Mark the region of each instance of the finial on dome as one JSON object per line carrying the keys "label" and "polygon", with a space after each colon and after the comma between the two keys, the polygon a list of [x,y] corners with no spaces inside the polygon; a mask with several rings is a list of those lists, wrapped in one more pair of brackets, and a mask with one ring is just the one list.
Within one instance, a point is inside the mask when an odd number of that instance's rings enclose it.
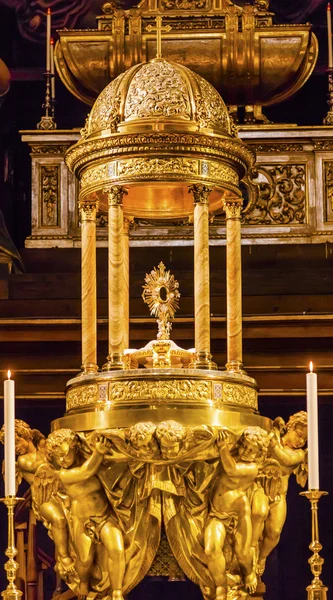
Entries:
{"label": "finial on dome", "polygon": [[151,26],[153,25],[148,25],[145,29],[149,32],[155,32],[156,30],[156,42],[157,46],[156,51],[156,58],[158,59],[162,58],[162,50],[161,46],[162,40],[162,32],[168,32],[171,30],[171,26],[169,25],[163,27],[162,24],[162,17],[157,15],[156,20],[156,27]]}

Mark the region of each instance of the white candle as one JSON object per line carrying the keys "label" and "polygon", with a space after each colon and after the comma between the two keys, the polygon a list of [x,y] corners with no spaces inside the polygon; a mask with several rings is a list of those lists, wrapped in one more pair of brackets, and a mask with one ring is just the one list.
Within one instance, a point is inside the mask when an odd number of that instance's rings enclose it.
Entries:
{"label": "white candle", "polygon": [[55,101],[55,76],[54,55],[54,42],[53,38],[51,38],[50,47],[50,62],[51,82],[51,99]]}
{"label": "white candle", "polygon": [[317,377],[316,373],[313,373],[313,365],[310,361],[310,371],[306,376],[307,407],[308,423],[308,488],[311,490],[319,490],[319,463],[318,440],[318,408],[317,385]]}
{"label": "white candle", "polygon": [[51,35],[51,12],[50,8],[47,9],[46,24],[46,71],[48,72],[50,71],[51,63],[50,53]]}
{"label": "white candle", "polygon": [[329,2],[327,5],[327,25],[328,47],[328,67],[329,69],[333,68],[333,58],[332,37],[332,27],[331,10],[331,6]]}
{"label": "white candle", "polygon": [[4,434],[5,442],[4,446],[5,458],[5,496],[16,496],[16,482],[15,473],[16,469],[15,452],[15,385],[14,381],[10,379],[10,371],[8,371],[8,379],[4,381],[4,422],[5,436]]}

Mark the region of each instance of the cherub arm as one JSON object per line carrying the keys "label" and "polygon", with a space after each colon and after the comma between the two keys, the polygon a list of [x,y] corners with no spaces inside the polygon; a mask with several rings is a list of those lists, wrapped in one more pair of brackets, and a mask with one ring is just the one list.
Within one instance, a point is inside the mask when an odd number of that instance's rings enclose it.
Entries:
{"label": "cherub arm", "polygon": [[269,449],[270,451],[270,455],[277,459],[281,465],[287,467],[292,468],[296,468],[304,459],[304,451],[301,449],[292,449],[288,447],[283,447],[281,443],[279,443],[278,439],[274,436],[271,441]]}
{"label": "cherub arm", "polygon": [[233,477],[242,477],[244,476],[249,477],[253,476],[254,479],[257,476],[258,470],[257,464],[253,462],[251,463],[237,462],[231,453],[228,444],[229,432],[224,430],[220,430],[217,440],[221,462],[224,470],[227,475]]}
{"label": "cherub arm", "polygon": [[59,477],[64,486],[79,483],[88,479],[96,474],[103,460],[105,454],[110,451],[109,446],[102,437],[95,443],[95,448],[91,456],[81,465],[77,467],[66,469],[62,468],[59,472]]}

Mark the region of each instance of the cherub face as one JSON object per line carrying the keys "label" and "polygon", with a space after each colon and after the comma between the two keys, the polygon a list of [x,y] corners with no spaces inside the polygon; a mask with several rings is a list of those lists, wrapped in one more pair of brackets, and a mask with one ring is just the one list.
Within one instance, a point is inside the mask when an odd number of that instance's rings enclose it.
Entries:
{"label": "cherub face", "polygon": [[180,442],[173,442],[168,440],[164,437],[162,436],[160,440],[160,445],[162,457],[168,459],[172,459],[178,456],[180,449],[181,445]]}
{"label": "cherub face", "polygon": [[29,441],[22,437],[16,434],[15,435],[15,450],[17,455],[23,455],[28,453],[29,451]]}
{"label": "cherub face", "polygon": [[307,438],[307,426],[300,423],[296,423],[295,427],[288,431],[285,437],[285,443],[292,448],[297,449],[301,448],[305,445]]}
{"label": "cherub face", "polygon": [[153,435],[154,434],[147,434],[144,436],[139,436],[134,440],[132,441],[133,445],[133,447],[137,449],[146,448],[151,442]]}
{"label": "cherub face", "polygon": [[245,462],[254,462],[257,458],[259,454],[260,450],[257,444],[257,443],[254,442],[245,438],[246,439],[243,439],[238,449],[238,454],[240,459]]}
{"label": "cherub face", "polygon": [[76,458],[76,454],[75,449],[71,447],[66,443],[64,442],[56,450],[53,455],[57,463],[63,468],[67,468],[71,467],[74,463]]}

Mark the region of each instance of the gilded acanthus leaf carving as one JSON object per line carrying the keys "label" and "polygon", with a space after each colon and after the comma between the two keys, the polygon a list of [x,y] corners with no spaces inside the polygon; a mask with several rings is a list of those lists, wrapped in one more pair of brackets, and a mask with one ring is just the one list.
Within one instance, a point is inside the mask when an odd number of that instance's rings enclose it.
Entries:
{"label": "gilded acanthus leaf carving", "polygon": [[291,224],[300,224],[305,223],[306,217],[306,166],[303,164],[296,164],[270,165],[260,164],[256,169],[253,177],[248,183],[248,188],[252,197],[250,204],[250,210],[244,214],[244,222],[249,225],[268,225]]}

